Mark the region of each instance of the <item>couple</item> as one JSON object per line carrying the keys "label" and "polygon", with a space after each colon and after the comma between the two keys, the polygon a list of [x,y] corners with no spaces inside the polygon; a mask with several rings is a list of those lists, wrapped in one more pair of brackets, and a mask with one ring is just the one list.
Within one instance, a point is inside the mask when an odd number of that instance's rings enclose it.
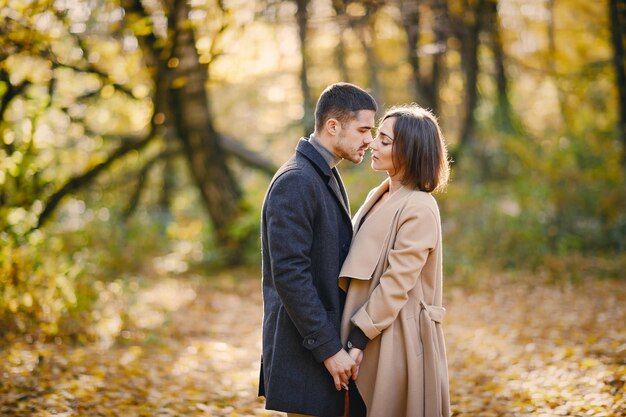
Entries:
{"label": "couple", "polygon": [[[263,296],[264,300],[263,343],[259,395],[266,397],[266,408],[287,412],[288,416],[449,417],[449,406],[447,367],[441,322],[445,311],[442,307],[442,261],[441,228],[438,207],[430,193],[447,182],[448,164],[445,143],[435,118],[429,111],[413,105],[393,108],[385,114],[373,139],[377,103],[366,91],[352,84],[338,83],[326,88],[318,99],[315,112],[315,130],[312,137],[300,139],[294,156],[277,171],[267,191],[262,213]],[[372,155],[371,165],[374,170],[387,172],[389,177],[370,193],[351,221],[348,199],[336,165],[343,159],[360,164],[368,147]]]}

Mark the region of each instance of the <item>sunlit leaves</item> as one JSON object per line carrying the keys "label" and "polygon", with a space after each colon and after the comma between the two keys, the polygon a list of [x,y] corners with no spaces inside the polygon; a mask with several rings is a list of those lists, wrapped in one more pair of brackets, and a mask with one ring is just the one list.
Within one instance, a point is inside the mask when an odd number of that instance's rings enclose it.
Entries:
{"label": "sunlit leaves", "polygon": [[[626,354],[626,332],[613,324],[626,320],[624,284],[591,281],[583,286],[566,286],[562,288],[547,286],[501,285],[479,292],[454,289],[449,304],[446,329],[454,407],[458,416],[489,415],[499,416],[512,415],[591,415],[618,416],[625,405],[623,393],[614,386],[623,386],[625,366],[623,359]],[[488,288],[487,282],[481,282],[481,288]]]}
{"label": "sunlit leaves", "polygon": [[[153,285],[134,289],[141,317],[153,316],[160,325],[127,327],[116,345],[104,349],[102,345],[68,346],[62,343],[36,344],[15,343],[0,353],[0,411],[18,417],[65,411],[71,415],[110,415],[113,409],[117,415],[142,416],[168,415],[201,416],[268,416],[276,414],[263,410],[263,401],[256,398],[260,345],[261,296],[255,272],[234,271],[214,276],[209,280],[157,280]],[[445,303],[448,311],[444,324],[449,364],[453,416],[590,416],[621,417],[626,403],[624,388],[626,380],[626,332],[619,324],[626,320],[626,289],[622,282],[590,281],[582,285],[538,286],[507,282],[491,276],[476,290],[448,287]],[[100,287],[112,297],[103,303],[121,306],[129,290],[117,282]]]}
{"label": "sunlit leaves", "polygon": [[[195,280],[195,291],[188,284],[166,279],[140,293],[141,314],[145,316],[166,312],[168,320],[147,333],[141,328],[128,328],[119,345],[106,349],[95,347],[69,347],[62,344],[14,344],[0,354],[0,374],[9,384],[0,383],[0,413],[9,413],[14,416],[43,415],[52,411],[93,415],[109,415],[113,412],[131,416],[234,416],[245,415],[270,416],[278,414],[263,410],[263,402],[255,396],[258,376],[260,297],[255,280],[248,280],[240,287],[231,276],[224,275],[208,286]],[[121,299],[124,291],[118,286],[110,289]],[[251,320],[240,320],[243,314]]]}
{"label": "sunlit leaves", "polygon": [[[81,267],[70,263],[68,257],[32,257],[33,248],[42,244],[41,239],[31,239],[28,246],[14,247],[3,242],[0,248],[0,321],[4,330],[0,334],[6,336],[6,332],[16,329],[23,332],[31,332],[33,321],[39,326],[33,333],[41,332],[41,334],[53,335],[57,333],[60,319],[64,314],[76,304],[75,283],[81,272]],[[18,234],[20,225],[29,223],[24,218],[33,215],[25,210],[19,212],[15,209],[8,214],[9,220],[16,224],[11,226],[17,229]],[[47,270],[58,272],[52,276],[48,275]]]}
{"label": "sunlit leaves", "polygon": [[145,17],[135,13],[129,13],[125,16],[128,22],[128,27],[134,35],[139,36],[146,36],[152,34],[153,29],[152,26],[152,21],[150,17],[146,16]]}

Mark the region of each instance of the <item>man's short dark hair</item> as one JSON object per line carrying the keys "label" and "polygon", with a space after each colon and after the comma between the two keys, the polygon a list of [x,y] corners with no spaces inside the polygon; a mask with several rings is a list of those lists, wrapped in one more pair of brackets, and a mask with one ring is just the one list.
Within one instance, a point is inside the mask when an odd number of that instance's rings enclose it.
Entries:
{"label": "man's short dark hair", "polygon": [[316,131],[321,131],[325,122],[329,119],[334,118],[343,124],[356,117],[358,111],[367,110],[377,111],[377,105],[373,97],[363,89],[353,84],[341,82],[328,86],[321,94],[316,105],[315,116],[315,127]]}

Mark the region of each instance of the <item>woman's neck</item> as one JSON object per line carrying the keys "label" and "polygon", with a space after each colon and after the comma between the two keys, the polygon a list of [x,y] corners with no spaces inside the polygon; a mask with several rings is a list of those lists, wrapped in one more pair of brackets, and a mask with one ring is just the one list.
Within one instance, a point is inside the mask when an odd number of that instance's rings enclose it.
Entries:
{"label": "woman's neck", "polygon": [[388,191],[390,195],[402,187],[402,183],[401,180],[398,175],[390,175],[389,178],[389,187]]}

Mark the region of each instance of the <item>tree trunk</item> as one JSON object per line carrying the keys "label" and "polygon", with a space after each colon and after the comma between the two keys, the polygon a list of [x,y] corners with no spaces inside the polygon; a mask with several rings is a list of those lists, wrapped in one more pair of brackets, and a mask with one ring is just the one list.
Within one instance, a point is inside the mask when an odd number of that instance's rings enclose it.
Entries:
{"label": "tree trunk", "polygon": [[511,106],[508,91],[508,79],[505,67],[505,59],[497,9],[497,0],[486,0],[486,16],[487,24],[485,25],[490,34],[492,51],[494,55],[495,75],[497,91],[497,106],[495,110],[495,120],[498,127],[503,131],[510,132],[514,130],[514,126]]}
{"label": "tree trunk", "polygon": [[332,2],[334,10],[335,11],[339,28],[338,44],[335,52],[337,67],[338,67],[341,80],[345,82],[350,82],[350,78],[348,68],[346,62],[346,48],[344,36],[344,32],[349,26],[348,22],[349,18],[346,14],[345,7],[345,3],[341,0],[333,0]]}
{"label": "tree trunk", "polygon": [[447,3],[442,0],[432,1],[433,23],[433,30],[436,41],[433,49],[427,53],[433,56],[429,74],[422,73],[422,63],[420,59],[420,12],[419,8],[421,1],[403,0],[400,3],[400,10],[402,18],[402,24],[407,37],[407,52],[409,64],[411,65],[415,99],[417,103],[437,113],[439,109],[439,103],[438,94],[442,68],[444,68],[443,58],[447,39],[446,29],[447,21]]}
{"label": "tree trunk", "polygon": [[443,0],[435,0],[433,6],[434,23],[433,25],[437,48],[432,61],[431,79],[429,91],[429,97],[430,107],[435,114],[438,114],[440,107],[439,93],[441,84],[442,74],[446,67],[444,59],[447,49],[448,29],[450,22],[447,5],[447,1]]}
{"label": "tree trunk", "polygon": [[350,76],[346,62],[347,57],[345,41],[343,35],[345,29],[344,25],[340,30],[339,38],[338,43],[336,50],[336,59],[341,81],[344,82],[351,82]]}
{"label": "tree trunk", "polygon": [[199,63],[199,58],[195,45],[195,36],[187,18],[189,11],[188,3],[184,0],[174,0],[170,13],[170,26],[173,39],[172,69],[173,78],[170,90],[171,109],[174,115],[175,124],[194,178],[209,212],[214,228],[218,244],[228,250],[234,243],[229,240],[229,228],[238,217],[240,209],[239,205],[240,195],[239,187],[227,166],[225,154],[220,144],[219,136],[215,130],[211,118],[211,113],[205,88],[208,76],[207,67]]}
{"label": "tree trunk", "polygon": [[360,34],[359,39],[365,53],[367,66],[369,77],[371,94],[378,104],[382,102],[382,87],[379,79],[378,66],[378,59],[372,44],[373,41],[372,36],[372,28],[369,19],[364,24],[359,25],[358,29]]}
{"label": "tree trunk", "polygon": [[461,153],[473,148],[475,144],[474,132],[475,128],[475,115],[474,113],[478,103],[478,91],[477,84],[479,68],[478,63],[478,57],[479,35],[481,31],[481,16],[484,9],[484,0],[479,0],[477,6],[470,11],[467,15],[464,27],[466,33],[460,38],[462,50],[461,54],[462,68],[464,73],[465,83],[464,121],[462,126],[459,144],[455,156],[457,160]]}
{"label": "tree trunk", "polygon": [[417,102],[426,106],[426,95],[423,90],[422,81],[420,74],[420,61],[418,52],[419,46],[419,27],[420,21],[419,2],[407,0],[402,0],[400,3],[400,11],[402,18],[402,25],[405,31],[407,38],[407,50],[408,60],[412,70],[412,79],[414,90],[414,95]]}
{"label": "tree trunk", "polygon": [[168,129],[164,136],[167,151],[162,161],[163,165],[161,175],[162,187],[159,195],[157,204],[160,212],[164,215],[164,217],[169,219],[172,217],[171,212],[173,197],[176,186],[176,174],[174,162],[175,162],[174,157],[181,152],[179,152],[178,142],[175,137],[172,136]]}
{"label": "tree trunk", "polygon": [[616,76],[616,83],[618,91],[618,133],[622,146],[622,164],[626,167],[626,71],[625,67],[626,57],[624,45],[626,40],[626,0],[610,0],[610,15],[612,43],[614,52],[613,56],[613,60]]}
{"label": "tree trunk", "polygon": [[308,14],[307,7],[310,0],[296,0],[297,9],[296,16],[299,31],[300,49],[302,62],[300,72],[300,82],[303,104],[303,122],[304,134],[305,136],[314,131],[315,125],[312,101],[308,79],[308,54],[307,41],[308,19]]}
{"label": "tree trunk", "polygon": [[565,129],[568,129],[571,125],[568,115],[572,114],[567,107],[567,94],[566,89],[561,85],[563,84],[562,79],[557,73],[556,53],[557,49],[556,43],[555,20],[554,21],[555,14],[554,12],[556,0],[548,0],[547,4],[548,16],[547,28],[548,44],[548,50],[549,56],[548,63],[549,71],[553,79],[557,94],[559,104],[561,120]]}
{"label": "tree trunk", "polygon": [[351,28],[359,34],[358,39],[361,44],[366,57],[366,63],[368,72],[369,86],[372,96],[378,103],[382,103],[382,87],[380,82],[378,69],[379,67],[378,58],[374,46],[373,20],[375,15],[381,4],[375,3],[365,3],[365,15],[361,17],[351,19],[349,22]]}

